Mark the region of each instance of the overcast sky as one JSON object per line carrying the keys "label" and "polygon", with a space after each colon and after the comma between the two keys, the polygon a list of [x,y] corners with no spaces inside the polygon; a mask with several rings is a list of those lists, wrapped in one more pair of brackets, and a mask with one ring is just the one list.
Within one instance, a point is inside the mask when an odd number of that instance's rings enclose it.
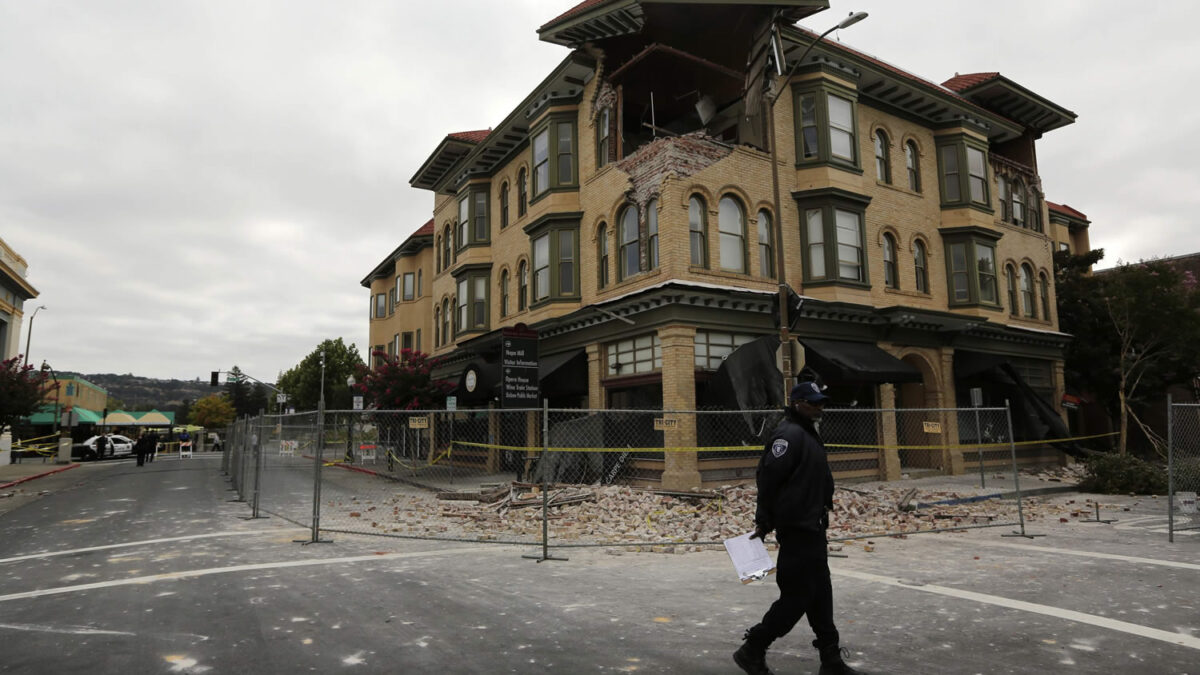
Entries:
{"label": "overcast sky", "polygon": [[[338,2],[303,0],[0,0],[0,236],[30,263],[28,280],[41,294],[26,306],[20,351],[24,351],[29,315],[39,304],[30,351],[34,364],[46,360],[58,370],[192,379],[234,366],[270,382],[328,338],[342,337],[367,355],[367,292],[358,282],[431,214],[433,196],[407,183],[446,133],[496,126],[567,53],[567,49],[537,41],[536,28],[574,5],[577,0],[389,0]],[[1040,172],[1048,198],[1089,215],[1092,245],[1108,251],[1104,264],[1200,251],[1194,215],[1200,203],[1200,173],[1195,156],[1200,135],[1200,106],[1191,90],[1200,79],[1199,3],[1183,0],[1131,3],[1112,0],[1011,0],[1007,2],[832,0],[832,8],[801,23],[821,32],[851,11],[868,10],[871,18],[839,33],[844,42],[936,83],[962,72],[997,71],[1079,115],[1076,124],[1050,133],[1039,144]]]}

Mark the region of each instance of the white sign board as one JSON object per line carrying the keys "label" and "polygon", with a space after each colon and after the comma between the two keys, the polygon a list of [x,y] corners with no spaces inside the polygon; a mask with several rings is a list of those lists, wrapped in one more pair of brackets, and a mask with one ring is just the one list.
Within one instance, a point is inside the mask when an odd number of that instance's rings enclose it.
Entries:
{"label": "white sign board", "polygon": [[452,412],[457,410],[457,396],[446,396],[446,410]]}
{"label": "white sign board", "polygon": [[353,410],[358,411],[363,410],[363,396],[359,395],[353,397]]}

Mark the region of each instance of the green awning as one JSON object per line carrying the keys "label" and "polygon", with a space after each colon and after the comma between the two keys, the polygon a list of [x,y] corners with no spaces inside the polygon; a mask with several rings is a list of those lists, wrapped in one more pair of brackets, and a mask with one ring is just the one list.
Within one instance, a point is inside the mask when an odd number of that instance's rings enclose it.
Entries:
{"label": "green awning", "polygon": [[[40,410],[27,418],[30,425],[51,425],[55,424],[55,420],[56,406],[52,404],[44,404]],[[76,406],[72,409],[76,414],[76,424],[95,424],[99,423],[101,419],[101,415],[97,412]],[[60,416],[66,410],[60,407],[57,412]]]}

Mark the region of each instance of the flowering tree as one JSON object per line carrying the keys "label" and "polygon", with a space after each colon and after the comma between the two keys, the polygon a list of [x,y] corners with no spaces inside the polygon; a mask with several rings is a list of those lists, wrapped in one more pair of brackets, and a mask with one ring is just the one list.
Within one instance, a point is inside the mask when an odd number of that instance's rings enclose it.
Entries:
{"label": "flowering tree", "polygon": [[46,394],[48,387],[47,374],[24,363],[23,358],[19,355],[0,362],[0,434],[19,420],[34,413]]}
{"label": "flowering tree", "polygon": [[383,410],[421,410],[438,408],[443,405],[445,396],[453,387],[453,383],[431,379],[431,370],[438,365],[438,360],[418,351],[405,349],[401,351],[400,358],[376,351],[372,355],[380,360],[380,365],[371,371],[362,366],[355,390],[364,396],[368,406]]}

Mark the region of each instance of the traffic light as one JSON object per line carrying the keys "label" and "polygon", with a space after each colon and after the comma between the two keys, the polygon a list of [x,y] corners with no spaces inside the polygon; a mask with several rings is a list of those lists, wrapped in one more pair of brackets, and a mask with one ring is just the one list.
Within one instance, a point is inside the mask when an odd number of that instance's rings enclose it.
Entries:
{"label": "traffic light", "polygon": [[219,375],[220,375],[219,371],[211,371],[210,386],[219,386]]}

